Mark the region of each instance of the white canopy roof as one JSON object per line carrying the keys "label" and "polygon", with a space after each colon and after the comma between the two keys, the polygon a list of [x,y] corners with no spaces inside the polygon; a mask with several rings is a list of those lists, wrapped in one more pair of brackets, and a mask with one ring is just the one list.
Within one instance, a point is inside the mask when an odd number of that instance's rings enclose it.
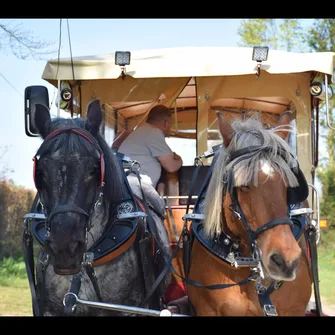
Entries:
{"label": "white canopy roof", "polygon": [[[126,65],[126,74],[136,78],[188,77],[219,76],[254,74],[257,68],[256,62],[252,60],[252,54],[253,48],[249,47],[181,47],[175,48],[155,49],[132,51],[130,65]],[[262,71],[266,71],[272,74],[295,73],[313,71],[323,73],[332,76],[334,71],[335,52],[297,53],[274,50],[269,49],[268,59],[262,63]],[[121,70],[119,66],[115,64],[115,53],[104,55],[73,57],[74,75],[76,80],[116,79],[120,76]],[[70,58],[48,60],[42,78],[54,84],[56,79],[65,80],[73,80],[72,64]]]}

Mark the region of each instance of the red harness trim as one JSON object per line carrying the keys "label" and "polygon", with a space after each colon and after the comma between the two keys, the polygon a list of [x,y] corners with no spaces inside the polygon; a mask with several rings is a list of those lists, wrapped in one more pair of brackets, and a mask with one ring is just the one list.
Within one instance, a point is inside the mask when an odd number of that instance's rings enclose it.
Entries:
{"label": "red harness trim", "polygon": [[142,203],[137,199],[136,200],[136,201],[140,208],[145,214],[146,212],[146,211]]}

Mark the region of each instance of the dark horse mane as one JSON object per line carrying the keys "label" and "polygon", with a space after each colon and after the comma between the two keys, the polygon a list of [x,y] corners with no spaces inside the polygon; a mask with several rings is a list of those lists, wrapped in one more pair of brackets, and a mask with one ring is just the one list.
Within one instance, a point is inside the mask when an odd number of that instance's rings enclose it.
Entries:
{"label": "dark horse mane", "polygon": [[[120,203],[124,186],[121,168],[116,156],[110,148],[100,132],[94,134],[90,133],[96,140],[104,155],[105,162],[104,195],[107,201],[114,203]],[[54,137],[43,143],[43,145],[38,150],[37,155],[42,156],[48,152],[60,150],[60,153],[75,152],[81,155],[87,154],[92,155],[94,152],[94,146],[88,141],[85,138],[74,133],[65,132]],[[84,129],[89,132],[90,130],[90,126],[88,121],[81,118],[69,119],[58,118],[50,121],[46,126],[47,130],[45,136],[54,130],[58,129],[65,126],[73,126]]]}

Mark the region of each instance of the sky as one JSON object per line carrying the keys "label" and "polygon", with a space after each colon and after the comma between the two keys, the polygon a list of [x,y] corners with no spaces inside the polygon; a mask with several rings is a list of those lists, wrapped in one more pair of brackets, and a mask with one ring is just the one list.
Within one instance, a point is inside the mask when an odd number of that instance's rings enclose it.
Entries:
{"label": "sky", "polygon": [[[73,57],[80,56],[111,53],[120,50],[134,50],[191,46],[238,46],[240,38],[237,33],[241,20],[237,19],[68,19],[69,24],[72,54]],[[32,159],[41,143],[41,139],[26,136],[24,128],[24,91],[27,86],[36,85],[43,85],[48,88],[50,103],[56,98],[57,91],[41,77],[47,60],[20,60],[9,52],[5,54],[0,52],[0,114],[1,118],[0,127],[0,172],[4,166],[13,171],[8,173],[8,177],[12,178],[16,184],[35,190],[32,175]],[[47,57],[52,58],[57,58],[60,30],[60,19],[20,19],[12,20],[22,25],[23,28],[30,31],[37,39],[53,41],[55,53]],[[66,20],[62,19],[62,26],[60,58],[70,57],[69,41]],[[303,20],[305,27],[309,26],[312,20]],[[6,147],[8,148],[5,154],[1,159],[1,154]],[[0,20],[6,23],[10,20]]]}

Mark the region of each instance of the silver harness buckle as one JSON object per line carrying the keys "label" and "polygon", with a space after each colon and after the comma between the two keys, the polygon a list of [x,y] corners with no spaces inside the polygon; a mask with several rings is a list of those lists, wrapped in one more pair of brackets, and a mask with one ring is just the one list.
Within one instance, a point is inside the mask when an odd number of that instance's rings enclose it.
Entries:
{"label": "silver harness buckle", "polygon": [[264,314],[267,316],[278,316],[278,314],[276,310],[276,307],[273,305],[266,304],[265,306],[264,304],[263,311],[264,309]]}

